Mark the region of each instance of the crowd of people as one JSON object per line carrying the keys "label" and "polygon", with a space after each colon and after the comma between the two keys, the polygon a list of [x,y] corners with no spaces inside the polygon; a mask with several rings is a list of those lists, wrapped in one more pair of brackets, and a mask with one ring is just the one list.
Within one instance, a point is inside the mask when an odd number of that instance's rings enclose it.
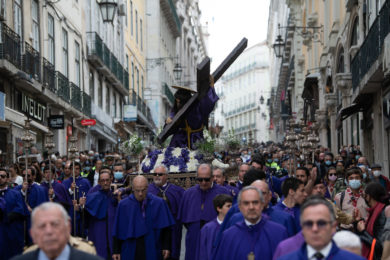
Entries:
{"label": "crowd of people", "polygon": [[[215,152],[218,163],[199,165],[194,176],[197,184],[187,189],[176,185],[168,180],[171,174],[163,164],[155,167],[152,181],[137,172],[136,166],[128,164],[125,156],[112,153],[101,154],[91,151],[81,152],[73,162],[65,156],[53,155],[50,159],[33,161],[27,168],[22,164],[14,164],[0,169],[0,259],[8,259],[23,253],[24,248],[34,243],[40,248],[34,255],[44,254],[47,259],[56,259],[63,254],[74,255],[70,240],[77,236],[94,243],[98,257],[107,259],[200,259],[390,259],[390,213],[389,200],[390,182],[379,163],[370,163],[357,146],[343,147],[336,156],[323,147],[319,147],[312,160],[299,154],[292,156],[280,145],[271,143],[255,148],[243,148],[240,155],[224,152]],[[67,235],[59,239],[58,232]],[[183,238],[185,242],[185,248],[181,248]]]}

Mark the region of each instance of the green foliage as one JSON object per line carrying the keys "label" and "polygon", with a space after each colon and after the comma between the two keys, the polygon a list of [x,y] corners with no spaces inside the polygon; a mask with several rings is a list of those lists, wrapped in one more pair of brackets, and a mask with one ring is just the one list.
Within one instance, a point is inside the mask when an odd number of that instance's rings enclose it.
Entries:
{"label": "green foliage", "polygon": [[213,154],[215,150],[216,140],[212,138],[210,134],[207,130],[203,130],[204,139],[196,142],[194,144],[195,147],[198,151],[199,152],[206,155],[207,154]]}
{"label": "green foliage", "polygon": [[240,147],[240,140],[235,136],[235,132],[233,128],[232,129],[228,131],[228,135],[225,139],[225,142],[229,150],[238,150]]}
{"label": "green foliage", "polygon": [[128,155],[139,155],[142,151],[144,148],[141,138],[140,139],[137,135],[133,135],[130,139],[123,142],[120,146],[121,151]]}

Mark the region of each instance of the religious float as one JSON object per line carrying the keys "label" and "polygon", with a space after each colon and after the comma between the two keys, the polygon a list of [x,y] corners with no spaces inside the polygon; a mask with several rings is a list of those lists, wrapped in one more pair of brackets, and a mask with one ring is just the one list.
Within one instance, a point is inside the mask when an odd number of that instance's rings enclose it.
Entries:
{"label": "religious float", "polygon": [[[177,90],[175,94],[175,103],[163,129],[157,138],[157,142],[161,145],[171,136],[168,147],[159,149],[158,148],[150,150],[142,162],[139,162],[138,169],[138,173],[144,174],[148,179],[152,179],[155,168],[160,165],[166,166],[169,173],[169,181],[174,184],[187,188],[196,184],[196,171],[198,164],[205,163],[221,164],[222,163],[214,158],[215,144],[215,139],[212,139],[207,129],[209,116],[219,98],[215,92],[214,88],[214,84],[231,65],[244,50],[247,45],[247,39],[243,38],[241,41],[211,75],[210,72],[210,58],[206,57],[197,67],[197,89],[196,91],[184,86],[172,86]],[[134,136],[129,141],[122,144],[122,150],[130,152],[132,158],[139,158],[137,151],[143,149],[140,147],[141,141],[138,137]]]}

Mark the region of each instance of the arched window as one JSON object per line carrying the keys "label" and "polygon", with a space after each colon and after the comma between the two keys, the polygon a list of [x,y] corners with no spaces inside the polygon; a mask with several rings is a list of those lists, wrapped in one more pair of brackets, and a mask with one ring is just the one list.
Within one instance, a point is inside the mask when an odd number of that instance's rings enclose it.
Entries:
{"label": "arched window", "polygon": [[342,47],[339,52],[337,63],[337,67],[336,72],[339,73],[344,73],[345,71],[344,53],[344,49]]}
{"label": "arched window", "polygon": [[354,46],[358,44],[359,32],[359,17],[356,17],[353,23],[352,32],[351,37],[350,46]]}

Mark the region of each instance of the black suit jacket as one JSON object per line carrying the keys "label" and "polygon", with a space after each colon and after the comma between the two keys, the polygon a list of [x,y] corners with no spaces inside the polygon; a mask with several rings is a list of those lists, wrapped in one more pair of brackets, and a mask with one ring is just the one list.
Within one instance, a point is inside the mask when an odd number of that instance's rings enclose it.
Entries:
{"label": "black suit jacket", "polygon": [[[76,249],[72,247],[70,247],[70,251],[69,260],[80,260],[78,259],[87,260],[102,260],[104,259],[98,256],[92,255]],[[38,259],[39,251],[41,249],[37,249],[37,250],[21,255],[16,256],[11,259],[12,260],[36,260]]]}

